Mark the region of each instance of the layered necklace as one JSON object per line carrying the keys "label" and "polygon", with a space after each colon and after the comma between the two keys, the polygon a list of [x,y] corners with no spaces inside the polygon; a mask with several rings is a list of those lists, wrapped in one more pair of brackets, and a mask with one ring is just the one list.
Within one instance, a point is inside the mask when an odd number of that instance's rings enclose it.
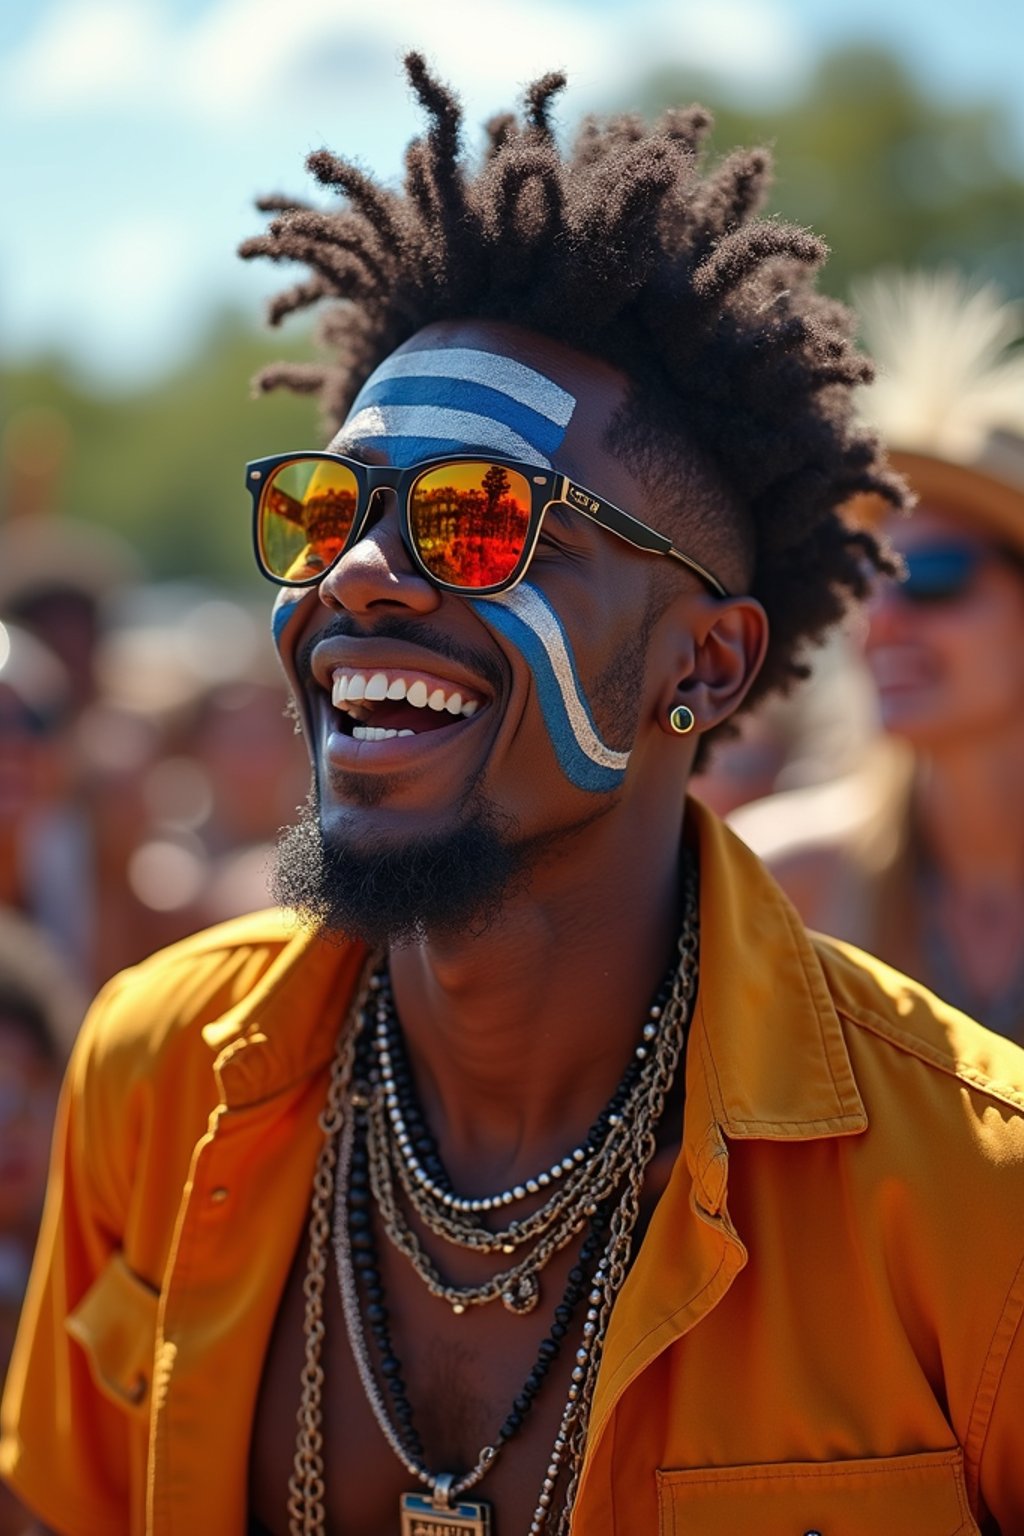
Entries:
{"label": "layered necklace", "polygon": [[[512,1187],[479,1197],[460,1196],[452,1187],[418,1102],[384,963],[369,966],[349,1026],[339,1040],[321,1125],[324,1137],[314,1177],[304,1295],[305,1351],[296,1448],[289,1488],[290,1536],[325,1536],[325,1471],[322,1423],[324,1300],[331,1247],[348,1339],[367,1401],[391,1450],[424,1491],[402,1494],[399,1510],[402,1536],[492,1536],[491,1506],[465,1497],[482,1481],[522,1425],[581,1311],[583,1318],[565,1402],[527,1536],[566,1536],[587,1438],[590,1408],[611,1310],[631,1263],[643,1181],[656,1147],[656,1132],[683,1053],[697,980],[698,904],[696,874],[689,861],[684,871],[683,919],[677,958],[648,1013],[625,1074],[582,1142],[555,1163]],[[430,1469],[392,1340],[377,1254],[376,1223],[431,1293],[457,1313],[497,1302],[513,1314],[527,1314],[539,1305],[542,1272],[553,1256],[579,1238],[580,1249],[533,1364],[502,1425],[468,1470],[458,1473]],[[445,1278],[414,1231],[413,1220],[452,1248],[494,1256],[497,1271],[484,1283],[458,1285]]]}

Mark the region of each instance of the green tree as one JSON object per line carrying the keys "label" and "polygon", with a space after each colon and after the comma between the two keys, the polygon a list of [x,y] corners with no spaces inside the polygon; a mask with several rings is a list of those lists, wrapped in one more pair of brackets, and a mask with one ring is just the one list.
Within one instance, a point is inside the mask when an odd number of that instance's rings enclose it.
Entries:
{"label": "green tree", "polygon": [[664,70],[648,79],[641,90],[641,108],[649,114],[682,101],[701,99],[715,111],[714,155],[741,144],[769,143],[776,155],[777,179],[769,209],[817,230],[830,242],[833,255],[823,275],[824,287],[845,297],[852,278],[882,264],[934,266],[948,261],[973,274],[996,278],[1010,295],[1024,294],[1024,172],[1015,134],[1004,110],[990,104],[964,105],[944,102],[923,87],[904,63],[880,47],[847,46],[824,56],[801,90],[779,107],[755,111],[743,108],[711,80]]}
{"label": "green tree", "polygon": [[155,578],[203,576],[241,590],[258,590],[264,585],[255,570],[249,533],[250,503],[242,475],[248,459],[294,448],[323,445],[315,404],[282,392],[253,400],[248,383],[262,363],[275,356],[309,357],[310,341],[300,335],[284,342],[246,326],[235,316],[224,316],[211,331],[200,354],[182,368],[149,387],[126,394],[97,391],[76,378],[60,360],[48,359],[23,368],[8,368],[0,378],[7,421],[3,439],[4,516],[19,514],[18,476],[12,475],[13,444],[23,421],[52,423],[52,445],[48,450],[46,431],[37,432],[40,472],[52,478],[43,502],[51,510],[109,528],[129,539]]}
{"label": "green tree", "polygon": [[486,494],[486,503],[488,518],[493,519],[495,511],[501,499],[507,492],[510,486],[509,473],[501,466],[494,463],[482,478],[482,487]]}

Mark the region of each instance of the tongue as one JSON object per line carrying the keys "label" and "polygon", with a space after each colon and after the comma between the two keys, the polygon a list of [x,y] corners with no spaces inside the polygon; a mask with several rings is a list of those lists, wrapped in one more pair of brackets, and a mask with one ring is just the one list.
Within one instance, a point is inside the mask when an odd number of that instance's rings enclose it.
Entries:
{"label": "tongue", "polygon": [[384,729],[411,730],[417,733],[429,732],[451,724],[458,718],[446,711],[438,711],[428,708],[417,708],[404,701],[393,701],[385,700],[375,704],[365,723]]}

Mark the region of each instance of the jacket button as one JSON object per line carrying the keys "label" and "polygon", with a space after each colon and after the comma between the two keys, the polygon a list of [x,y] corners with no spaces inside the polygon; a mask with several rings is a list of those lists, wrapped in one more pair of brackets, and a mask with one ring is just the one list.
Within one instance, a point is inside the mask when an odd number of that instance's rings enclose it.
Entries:
{"label": "jacket button", "polygon": [[227,1200],[229,1193],[228,1189],[223,1186],[218,1186],[211,1191],[210,1198],[213,1203],[220,1204]]}

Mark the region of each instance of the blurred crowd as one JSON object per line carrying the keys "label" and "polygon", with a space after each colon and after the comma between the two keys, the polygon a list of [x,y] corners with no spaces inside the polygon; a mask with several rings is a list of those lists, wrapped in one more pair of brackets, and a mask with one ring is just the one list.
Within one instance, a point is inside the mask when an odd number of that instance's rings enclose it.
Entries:
{"label": "blurred crowd", "polygon": [[[863,414],[883,431],[894,467],[907,478],[919,501],[910,517],[896,519],[863,498],[849,508],[850,520],[885,536],[902,563],[902,579],[878,582],[851,638],[851,663],[867,679],[873,708],[860,748],[843,773],[806,774],[816,755],[804,749],[805,783],[775,782],[769,795],[732,812],[733,825],[767,861],[808,924],[876,954],[996,1031],[1024,1044],[1024,360],[1022,312],[990,288],[969,284],[952,272],[876,279],[858,293],[858,312],[880,376],[864,393]],[[841,683],[831,705],[841,711],[849,689]],[[713,771],[728,776],[728,753]]]}
{"label": "blurred crowd", "polygon": [[[270,639],[267,604],[250,607],[204,585],[146,583],[132,552],[110,535],[18,495],[19,477],[7,473],[0,536],[0,1383],[5,1372],[40,1215],[55,1105],[63,1067],[89,997],[115,972],[204,925],[268,904],[272,842],[307,793],[306,751],[284,714],[285,692]],[[0,1489],[0,1531],[20,1530],[20,1519]]]}
{"label": "blurred crowd", "polygon": [[[864,414],[880,428],[920,501],[913,516],[896,524],[867,502],[850,507],[851,519],[887,537],[903,561],[903,580],[879,583],[862,614],[815,657],[811,682],[788,700],[771,702],[719,749],[695,787],[769,863],[809,925],[871,950],[994,1028],[1024,1043],[1024,355],[1020,314],[992,291],[945,274],[882,279],[859,297],[869,347],[881,364],[879,381],[865,391]],[[286,694],[272,652],[265,604],[255,610],[209,587],[147,583],[132,552],[113,537],[42,505],[9,472],[0,535],[0,1380],[6,1362],[38,1221],[52,1117],[62,1067],[88,996],[116,971],[203,925],[267,904],[271,845],[307,791],[306,752],[284,714]]]}

